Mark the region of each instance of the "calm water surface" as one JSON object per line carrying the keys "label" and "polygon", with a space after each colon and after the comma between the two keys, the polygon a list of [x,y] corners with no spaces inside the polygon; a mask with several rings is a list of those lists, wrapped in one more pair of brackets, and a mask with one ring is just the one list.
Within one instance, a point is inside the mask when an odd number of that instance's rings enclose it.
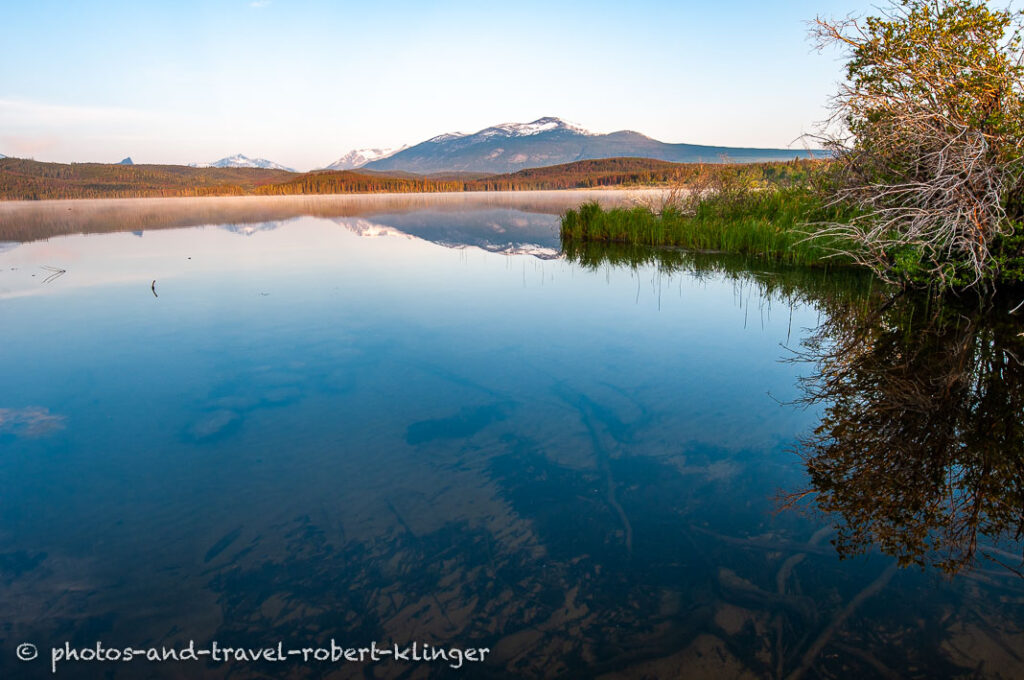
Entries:
{"label": "calm water surface", "polygon": [[[420,644],[490,648],[486,661],[455,670],[435,663],[66,663],[57,677],[663,677],[667,678],[1024,677],[1024,582],[1012,526],[976,525],[979,559],[951,579],[906,536],[939,536],[932,552],[957,555],[973,526],[934,522],[938,496],[954,504],[985,496],[981,517],[1020,514],[1021,472],[998,453],[1020,443],[1020,368],[975,371],[976,347],[1016,347],[1016,336],[976,320],[935,321],[935,313],[875,310],[869,284],[832,274],[754,269],[715,259],[561,251],[556,214],[581,196],[378,199],[301,206],[233,204],[224,215],[201,202],[59,202],[0,215],[0,676],[47,677],[51,646],[147,647],[221,644],[247,647]],[[898,383],[903,358],[923,357],[925,387]],[[37,644],[41,659],[19,663],[15,651],[22,641]],[[936,462],[938,423],[954,423],[941,441],[953,457]],[[910,441],[926,461],[889,455]],[[979,482],[964,450],[984,451]],[[951,356],[971,378],[957,391]],[[994,388],[970,401],[991,372]],[[898,569],[893,554],[925,566]]]}

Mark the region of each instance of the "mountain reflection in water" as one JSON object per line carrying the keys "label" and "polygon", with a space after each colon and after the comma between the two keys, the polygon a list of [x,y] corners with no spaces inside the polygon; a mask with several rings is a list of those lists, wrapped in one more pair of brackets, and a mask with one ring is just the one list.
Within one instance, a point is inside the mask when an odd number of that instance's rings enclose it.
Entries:
{"label": "mountain reflection in water", "polygon": [[[5,357],[0,414],[0,672],[5,679],[49,675],[47,664],[16,661],[17,644],[128,646],[209,644],[249,646],[412,643],[492,649],[487,661],[458,671],[466,677],[739,678],[1024,677],[1024,580],[1008,568],[1020,565],[1020,339],[1009,316],[930,306],[907,297],[884,307],[889,292],[854,272],[796,269],[678,251],[557,244],[557,209],[514,202],[449,206],[442,199],[401,209],[388,199],[359,214],[249,214],[245,220],[202,222],[208,214],[118,218],[124,233],[55,236],[69,224],[2,224],[11,233],[41,232],[0,252],[0,341]],[[60,677],[451,677],[445,665],[295,663],[282,664],[65,664]],[[556,259],[517,255],[530,245],[561,252]],[[68,270],[44,285],[44,264]],[[160,230],[177,219],[210,226]]]}
{"label": "mountain reflection in water", "polygon": [[[592,190],[513,192],[480,192],[429,194],[365,194],[262,197],[236,197],[61,200],[57,201],[0,201],[0,250],[6,242],[22,242],[76,233],[105,233],[129,231],[141,236],[145,231],[227,223],[243,234],[247,225],[281,221],[306,216],[326,218],[347,217],[368,217],[379,214],[402,215],[431,214],[451,217],[453,223],[459,222],[464,214],[489,210],[508,210],[556,216],[587,201],[596,201],[606,206],[627,205],[662,194],[661,190]],[[478,229],[475,235],[486,234],[486,229]]]}

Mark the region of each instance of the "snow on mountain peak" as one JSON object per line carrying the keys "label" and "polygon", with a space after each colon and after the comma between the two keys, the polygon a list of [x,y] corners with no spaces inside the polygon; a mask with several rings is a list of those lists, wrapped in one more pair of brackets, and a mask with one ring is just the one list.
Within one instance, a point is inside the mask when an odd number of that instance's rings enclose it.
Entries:
{"label": "snow on mountain peak", "polygon": [[207,168],[211,167],[222,168],[256,168],[284,170],[290,172],[296,172],[292,169],[272,161],[260,158],[252,159],[240,153],[226,157],[210,163],[191,163],[189,167]]}
{"label": "snow on mountain peak", "polygon": [[404,144],[401,148],[369,148],[352,150],[341,157],[336,161],[324,168],[328,170],[346,170],[357,169],[370,162],[389,157],[407,148]]}
{"label": "snow on mountain peak", "polygon": [[426,140],[429,143],[439,143],[461,138],[468,136],[466,133],[456,132],[451,133],[445,133]]}
{"label": "snow on mountain peak", "polygon": [[579,126],[571,124],[554,117],[544,117],[529,123],[522,124],[512,123],[508,123],[497,127],[508,130],[514,136],[529,136],[555,130],[564,130],[590,136],[592,133]]}
{"label": "snow on mountain peak", "polygon": [[525,137],[557,130],[563,130],[583,135],[590,136],[594,134],[579,126],[568,123],[556,117],[544,117],[528,123],[505,123],[487,128],[477,133],[478,135],[489,136]]}
{"label": "snow on mountain peak", "polygon": [[498,137],[502,138],[525,137],[560,130],[591,137],[595,134],[577,125],[569,123],[557,117],[544,117],[528,123],[504,123],[483,129],[471,134],[456,132],[442,134],[427,140],[427,143],[443,143],[462,139],[466,139],[469,145],[480,140]]}

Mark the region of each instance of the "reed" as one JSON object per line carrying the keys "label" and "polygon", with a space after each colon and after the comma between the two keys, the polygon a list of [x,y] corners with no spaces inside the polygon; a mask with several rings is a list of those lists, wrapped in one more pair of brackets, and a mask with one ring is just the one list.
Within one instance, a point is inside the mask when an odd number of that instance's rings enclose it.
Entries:
{"label": "reed", "polygon": [[808,267],[735,254],[698,252],[674,247],[655,247],[624,243],[568,240],[563,242],[563,251],[566,258],[586,269],[597,270],[606,267],[652,268],[667,276],[682,274],[699,279],[710,277],[742,285],[753,284],[761,296],[815,305],[823,309],[833,309],[837,304],[852,309],[874,305],[878,295],[892,292],[868,271],[858,267]]}
{"label": "reed", "polygon": [[840,254],[842,244],[827,239],[811,238],[810,223],[837,219],[836,209],[824,207],[811,191],[799,186],[735,192],[717,192],[694,202],[690,207],[677,203],[667,205],[659,212],[646,207],[603,209],[594,202],[566,212],[561,221],[562,241],[590,241],[652,246],[672,246],[694,251],[731,253],[792,264],[815,266],[851,264],[850,259]]}

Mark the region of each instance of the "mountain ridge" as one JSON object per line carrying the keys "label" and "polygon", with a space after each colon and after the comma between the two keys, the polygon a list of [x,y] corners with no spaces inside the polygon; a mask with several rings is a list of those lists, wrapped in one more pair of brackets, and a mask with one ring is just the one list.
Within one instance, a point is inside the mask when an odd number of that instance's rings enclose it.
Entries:
{"label": "mountain ridge", "polygon": [[407,148],[404,144],[402,147],[380,148],[370,148],[354,149],[348,152],[332,163],[324,168],[326,170],[351,170],[361,168],[370,162],[386,158],[394,154]]}
{"label": "mountain ridge", "polygon": [[260,158],[250,158],[240,153],[231,156],[225,157],[213,162],[205,163],[190,163],[188,167],[203,168],[257,168],[264,169],[281,170],[289,172],[297,172],[294,169],[266,159]]}
{"label": "mountain ridge", "polygon": [[594,159],[623,157],[646,158],[681,163],[706,162],[722,162],[743,163],[826,157],[825,151],[714,146],[665,143],[632,130],[621,130],[605,134],[595,133],[556,117],[543,117],[528,123],[504,123],[488,127],[473,133],[452,132],[441,134],[387,156],[367,162],[360,168],[377,171],[401,171],[425,174],[444,172],[471,172],[508,173],[526,169]]}

